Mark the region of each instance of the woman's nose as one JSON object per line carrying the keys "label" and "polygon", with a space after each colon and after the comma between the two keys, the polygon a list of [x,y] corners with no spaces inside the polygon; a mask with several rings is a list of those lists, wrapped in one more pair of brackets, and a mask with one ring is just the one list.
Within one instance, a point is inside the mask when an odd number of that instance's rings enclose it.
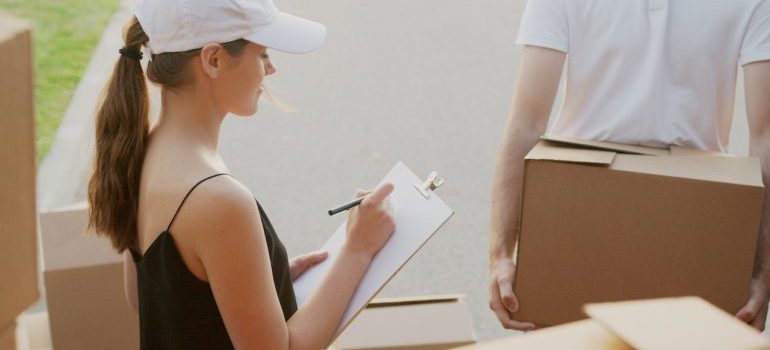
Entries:
{"label": "woman's nose", "polygon": [[267,63],[265,69],[266,75],[270,75],[274,74],[277,70],[277,68],[271,63]]}

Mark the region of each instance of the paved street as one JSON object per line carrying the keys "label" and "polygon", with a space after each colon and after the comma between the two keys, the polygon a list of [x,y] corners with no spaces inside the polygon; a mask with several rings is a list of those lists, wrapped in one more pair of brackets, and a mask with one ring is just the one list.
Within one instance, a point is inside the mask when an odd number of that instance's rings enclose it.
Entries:
{"label": "paved street", "polygon": [[[436,169],[446,181],[438,193],[457,213],[385,288],[380,297],[457,293],[466,294],[480,340],[513,333],[502,330],[487,306],[486,259],[491,177],[496,149],[510,106],[510,98],[518,64],[518,48],[513,44],[525,1],[367,0],[314,1],[280,0],[277,4],[284,10],[328,24],[328,41],[319,51],[306,55],[271,54],[279,72],[267,81],[276,96],[299,111],[284,114],[263,100],[259,114],[250,118],[229,117],[222,131],[221,150],[236,177],[252,189],[265,208],[292,256],[319,248],[340,223],[344,216],[329,218],[325,209],[350,198],[355,189],[372,187],[400,159],[421,176]],[[742,95],[739,91],[734,153],[746,153]],[[72,194],[42,200],[49,206],[84,199],[84,169],[78,169],[81,181]],[[57,164],[79,164],[61,153],[44,166],[55,168]],[[89,153],[79,152],[71,157],[87,157]]]}

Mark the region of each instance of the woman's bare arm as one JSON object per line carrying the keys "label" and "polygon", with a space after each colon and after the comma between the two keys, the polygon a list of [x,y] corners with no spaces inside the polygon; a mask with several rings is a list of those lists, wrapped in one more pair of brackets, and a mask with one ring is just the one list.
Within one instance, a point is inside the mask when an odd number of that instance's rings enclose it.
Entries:
{"label": "woman's bare arm", "polygon": [[186,207],[188,217],[196,222],[184,226],[189,228],[184,234],[194,242],[193,247],[205,268],[206,274],[231,339],[236,349],[321,349],[327,347],[346,308],[375,251],[372,246],[384,244],[393,229],[392,217],[378,207],[390,191],[380,191],[380,198],[371,195],[372,200],[362,205],[360,216],[367,220],[367,225],[378,225],[389,231],[386,235],[374,231],[373,237],[362,245],[360,240],[348,240],[319,289],[289,321],[285,322],[273,281],[270,259],[257,206],[250,192],[232,179],[223,178],[206,185],[197,198],[191,198]]}

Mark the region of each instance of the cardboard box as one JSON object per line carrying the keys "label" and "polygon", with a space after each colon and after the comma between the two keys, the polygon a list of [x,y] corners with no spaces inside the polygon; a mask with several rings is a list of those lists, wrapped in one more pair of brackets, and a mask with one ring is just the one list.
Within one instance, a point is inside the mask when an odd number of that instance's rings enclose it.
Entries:
{"label": "cardboard box", "polygon": [[0,350],[16,350],[16,344],[15,340],[16,326],[15,322],[11,322],[11,323],[4,326],[4,328],[0,329]]}
{"label": "cardboard box", "polygon": [[521,310],[513,315],[515,319],[535,322],[542,325],[556,325],[585,318],[579,309],[586,303],[692,295],[700,296],[729,313],[735,313],[747,302],[759,228],[763,190],[759,161],[755,158],[726,156],[676,148],[666,150],[545,136],[526,156],[519,245],[515,286]]}
{"label": "cardboard box", "polygon": [[582,320],[566,324],[526,333],[520,335],[493,340],[466,347],[456,348],[460,350],[514,350],[518,349],[535,350],[567,349],[572,350],[634,350],[619,338],[608,331],[597,322],[593,320]]}
{"label": "cardboard box", "polygon": [[466,350],[535,349],[606,350],[629,350],[633,349],[654,350],[672,349],[683,350],[749,350],[770,349],[770,342],[756,330],[698,297],[684,297],[587,305],[585,311],[592,319],[539,330],[523,335],[496,340],[481,344],[460,348]]}
{"label": "cardboard box", "polygon": [[447,349],[477,342],[470,314],[461,294],[448,296],[431,296],[374,300],[367,306],[341,335],[331,349],[340,350],[394,350],[399,349],[434,350]]}
{"label": "cardboard box", "polygon": [[16,350],[51,350],[50,331],[48,313],[44,311],[40,312],[25,312],[17,318],[16,339]]}
{"label": "cardboard box", "polygon": [[31,27],[29,23],[4,15],[0,14],[0,76],[2,80],[0,87],[0,105],[2,109],[0,116],[0,139],[2,143],[0,150],[0,163],[3,167],[3,175],[0,184],[0,256],[0,328],[13,322],[16,316],[31,305],[39,298],[36,247],[35,158]]}
{"label": "cardboard box", "polygon": [[138,314],[130,308],[125,298],[122,255],[115,252],[107,239],[86,231],[87,223],[87,207],[85,203],[77,206],[40,215],[44,274],[52,343],[56,350],[78,349],[139,349]]}

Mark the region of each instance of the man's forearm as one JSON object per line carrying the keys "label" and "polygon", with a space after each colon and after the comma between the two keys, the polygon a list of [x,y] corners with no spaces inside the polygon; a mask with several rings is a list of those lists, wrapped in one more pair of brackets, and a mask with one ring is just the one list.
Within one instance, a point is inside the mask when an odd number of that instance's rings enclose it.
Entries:
{"label": "man's forearm", "polygon": [[762,172],[762,176],[765,189],[764,194],[764,198],[759,231],[759,235],[756,261],[755,268],[755,276],[760,277],[770,284],[770,135],[765,135],[765,137],[754,137],[751,142],[750,149],[750,155],[757,157],[760,161]]}
{"label": "man's forearm", "polygon": [[513,99],[512,112],[505,130],[496,161],[496,167],[492,183],[492,197],[490,237],[490,264],[493,265],[497,259],[511,259],[518,236],[524,169],[524,157],[545,131],[547,123],[559,85],[562,70],[566,56],[564,52],[532,46],[524,46]]}
{"label": "man's forearm", "polygon": [[511,118],[498,153],[493,181],[492,194],[490,248],[490,263],[499,258],[511,258],[518,236],[524,172],[524,157],[536,143],[539,137],[544,132],[545,126],[526,122],[524,118],[518,117],[514,114]]}

